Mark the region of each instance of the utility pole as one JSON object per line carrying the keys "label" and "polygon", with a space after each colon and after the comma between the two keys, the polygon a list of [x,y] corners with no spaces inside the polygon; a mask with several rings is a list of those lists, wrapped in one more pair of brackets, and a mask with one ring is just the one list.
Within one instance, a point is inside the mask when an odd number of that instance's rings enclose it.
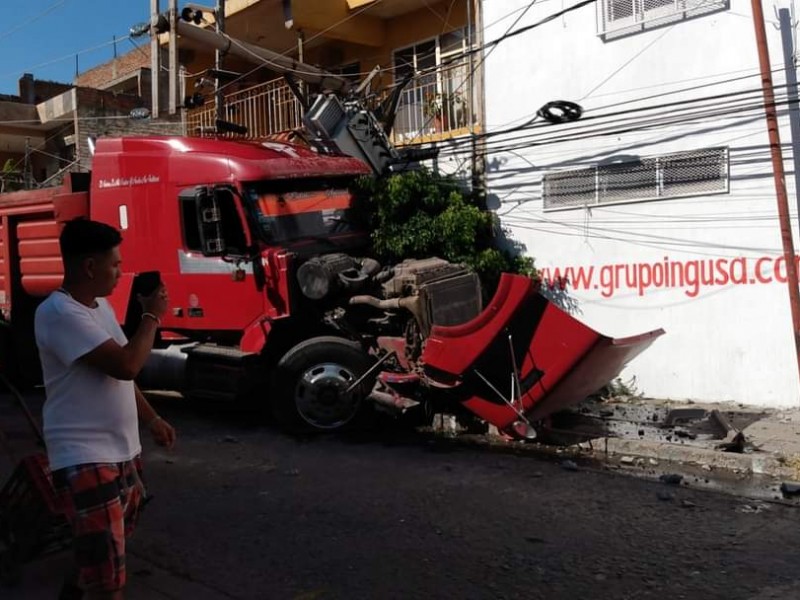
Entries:
{"label": "utility pole", "polygon": [[31,156],[30,137],[25,137],[25,151],[23,171],[23,185],[25,190],[30,190],[32,187],[32,168],[30,154]]}
{"label": "utility pole", "polygon": [[[151,55],[151,117],[156,120],[159,116],[159,89],[160,67],[160,48],[158,34],[154,32],[151,35],[150,49]],[[151,25],[154,29],[160,14],[159,0],[151,0]]]}
{"label": "utility pole", "polygon": [[800,376],[800,288],[798,284],[797,268],[790,221],[781,146],[768,47],[761,0],[751,0],[761,76],[765,111],[771,154],[784,259],[786,264],[792,322],[798,370]]}
{"label": "utility pole", "polygon": [[784,69],[787,85],[787,94],[789,102],[789,115],[793,164],[796,200],[799,219],[800,217],[800,98],[798,94],[798,83],[795,62],[795,46],[793,38],[794,31],[791,14],[788,9],[783,8],[778,10],[783,49]]}
{"label": "utility pole", "polygon": [[478,192],[482,202],[486,202],[485,161],[485,145],[483,141],[478,139],[476,132],[476,113],[479,117],[480,122],[485,124],[485,109],[483,91],[484,87],[483,68],[482,64],[475,65],[473,48],[482,46],[483,42],[482,12],[481,3],[468,0],[467,5],[468,24],[467,31],[468,50],[469,54],[468,63],[469,81],[468,115],[471,143],[471,183],[473,192]]}
{"label": "utility pole", "polygon": [[[219,77],[215,78],[215,94],[216,118],[220,120],[226,120],[224,101],[224,92]],[[223,34],[225,29],[225,0],[217,0],[215,10],[215,29],[217,33]],[[221,49],[217,48],[215,52],[215,68],[219,73],[223,68],[223,61],[225,53]]]}
{"label": "utility pole", "polygon": [[176,25],[178,13],[177,10],[177,0],[169,0],[169,39],[168,52],[169,100],[169,104],[168,111],[170,115],[176,114],[178,101],[177,79],[178,73],[177,46],[177,29]]}

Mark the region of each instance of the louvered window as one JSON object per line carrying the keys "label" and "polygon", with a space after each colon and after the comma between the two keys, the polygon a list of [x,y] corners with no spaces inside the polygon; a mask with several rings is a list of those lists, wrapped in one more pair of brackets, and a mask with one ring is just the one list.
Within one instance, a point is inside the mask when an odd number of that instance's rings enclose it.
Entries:
{"label": "louvered window", "polygon": [[728,192],[729,179],[728,148],[712,148],[670,154],[633,161],[558,172],[545,175],[543,179],[543,197],[545,209],[559,209],[635,201],[663,199]]}
{"label": "louvered window", "polygon": [[605,39],[611,39],[655,27],[729,8],[730,0],[601,0],[597,3],[598,9],[598,34]]}

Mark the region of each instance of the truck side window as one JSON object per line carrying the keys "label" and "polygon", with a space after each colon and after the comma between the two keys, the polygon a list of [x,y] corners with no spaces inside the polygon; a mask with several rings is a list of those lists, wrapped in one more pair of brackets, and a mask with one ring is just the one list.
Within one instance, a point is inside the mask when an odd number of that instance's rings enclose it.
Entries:
{"label": "truck side window", "polygon": [[227,191],[222,191],[217,194],[222,221],[222,233],[227,250],[234,254],[247,254],[247,249],[246,238],[242,226],[241,220],[235,204],[236,200],[233,194]]}
{"label": "truck side window", "polygon": [[202,251],[202,246],[199,228],[200,227],[194,198],[195,190],[192,188],[182,192],[179,197],[182,230],[185,249],[199,252]]}

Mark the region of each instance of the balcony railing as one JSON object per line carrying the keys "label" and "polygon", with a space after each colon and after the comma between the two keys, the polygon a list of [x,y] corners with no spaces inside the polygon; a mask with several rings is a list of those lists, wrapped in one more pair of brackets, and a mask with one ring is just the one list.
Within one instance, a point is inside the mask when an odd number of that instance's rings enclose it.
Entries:
{"label": "balcony railing", "polygon": [[394,125],[393,139],[396,144],[419,142],[432,137],[444,137],[462,132],[473,125],[471,105],[471,94],[469,71],[467,62],[463,61],[418,78],[402,92]]}
{"label": "balcony railing", "polygon": [[[226,120],[248,128],[247,137],[259,138],[301,127],[302,106],[282,79],[276,79],[224,96]],[[212,105],[189,111],[187,118],[187,131],[189,135],[201,135],[215,130],[216,108]]]}
{"label": "balcony railing", "polygon": [[[421,142],[465,133],[473,124],[472,116],[475,112],[470,109],[471,91],[468,65],[465,61],[419,78],[403,90],[392,132],[392,141],[398,145]],[[248,128],[247,138],[260,138],[302,127],[302,106],[282,79],[262,83],[225,96],[226,120]],[[216,107],[212,104],[187,112],[187,131],[189,135],[205,135],[215,132]],[[231,137],[236,134],[223,134]]]}

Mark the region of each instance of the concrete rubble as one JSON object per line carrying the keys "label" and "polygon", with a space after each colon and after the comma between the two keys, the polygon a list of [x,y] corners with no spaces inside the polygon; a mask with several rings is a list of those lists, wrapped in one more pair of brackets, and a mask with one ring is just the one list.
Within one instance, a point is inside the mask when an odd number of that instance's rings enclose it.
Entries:
{"label": "concrete rubble", "polygon": [[450,429],[443,432],[466,442],[489,446],[494,449],[555,456],[562,460],[568,457],[578,463],[660,481],[664,483],[707,488],[759,499],[800,504],[800,408],[778,410],[727,403],[706,404],[668,401],[638,397],[622,397],[610,399],[591,398],[577,407],[554,416],[547,429],[542,431],[536,442],[516,442],[492,432],[485,436],[475,436]]}

